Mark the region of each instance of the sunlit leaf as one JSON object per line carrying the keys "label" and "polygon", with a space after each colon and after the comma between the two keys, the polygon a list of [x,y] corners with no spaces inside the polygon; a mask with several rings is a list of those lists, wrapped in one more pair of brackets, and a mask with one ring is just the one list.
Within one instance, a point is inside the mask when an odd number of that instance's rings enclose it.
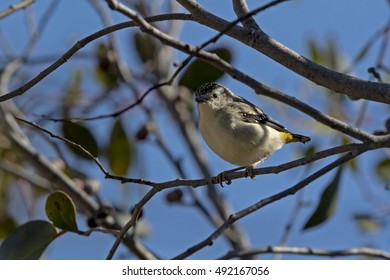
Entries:
{"label": "sunlit leaf", "polygon": [[[90,130],[81,124],[69,121],[65,121],[62,126],[63,132],[64,137],[69,140],[80,145],[94,156],[98,156],[98,146],[96,141]],[[77,155],[87,159],[91,159],[87,154],[76,147],[72,145],[67,146]]]}
{"label": "sunlit leaf", "polygon": [[126,174],[128,169],[130,165],[133,154],[133,151],[131,143],[126,134],[121,121],[119,119],[113,127],[111,133],[109,145],[109,161],[111,170],[114,174],[122,176]]}
{"label": "sunlit leaf", "polygon": [[376,172],[379,177],[380,178],[386,182],[390,182],[390,158],[387,158],[382,160],[377,164],[376,171]]}
{"label": "sunlit leaf", "polygon": [[310,39],[308,42],[308,47],[311,60],[317,63],[320,63],[320,51],[315,40],[314,39]]}
{"label": "sunlit leaf", "polygon": [[377,219],[373,216],[370,214],[356,214],[355,216],[354,214],[354,219],[358,227],[362,232],[366,233],[370,233],[375,232],[379,230],[381,226]]}
{"label": "sunlit leaf", "polygon": [[[356,158],[354,158],[348,161],[348,167],[350,167],[352,171],[356,171],[358,170],[357,166],[357,162]],[[350,140],[348,138],[344,137],[341,138],[341,143],[342,145],[346,145],[350,143]]]}
{"label": "sunlit leaf", "polygon": [[336,208],[338,197],[338,190],[341,179],[342,171],[342,167],[339,167],[334,177],[330,183],[326,187],[323,192],[316,208],[313,213],[304,225],[303,230],[306,230],[317,226],[323,223],[331,217],[334,213]]}
{"label": "sunlit leaf", "polygon": [[134,45],[139,55],[139,56],[143,62],[146,62],[154,59],[155,51],[155,44],[150,36],[146,35],[142,33],[135,33],[133,39]]}
{"label": "sunlit leaf", "polygon": [[300,147],[300,151],[299,149],[300,155],[302,157],[306,157],[311,156],[316,152],[316,148],[315,145],[307,145]]}
{"label": "sunlit leaf", "polygon": [[77,232],[78,230],[76,219],[76,209],[74,204],[71,198],[64,192],[60,191],[57,191],[50,194],[47,199],[45,208],[46,214],[50,221],[52,221],[53,225],[63,230]]}
{"label": "sunlit leaf", "polygon": [[49,244],[55,239],[57,235],[56,231],[54,227],[51,223],[44,221],[30,221],[20,226],[15,230],[1,243],[0,248],[0,259],[5,260],[5,259],[12,260],[28,260],[39,259]]}
{"label": "sunlit leaf", "polygon": [[79,101],[80,97],[80,89],[82,81],[82,71],[79,69],[74,70],[72,73],[71,79],[67,88],[66,93],[64,96],[64,105],[63,110],[67,111],[75,105]]}
{"label": "sunlit leaf", "polygon": [[[197,59],[192,63],[191,63],[185,71],[180,80],[179,79],[179,84],[185,86],[192,91],[195,91],[201,84],[215,81],[222,77],[224,73],[210,64],[202,60]],[[230,62],[232,57],[230,49],[225,47],[220,47],[222,48],[218,48],[208,51],[214,53],[224,60]]]}
{"label": "sunlit leaf", "polygon": [[106,88],[110,90],[114,88],[118,85],[117,81],[119,74],[117,70],[117,66],[114,59],[113,51],[109,48],[103,43],[98,45],[96,54],[97,58],[97,65],[95,69],[95,74],[97,78]]}

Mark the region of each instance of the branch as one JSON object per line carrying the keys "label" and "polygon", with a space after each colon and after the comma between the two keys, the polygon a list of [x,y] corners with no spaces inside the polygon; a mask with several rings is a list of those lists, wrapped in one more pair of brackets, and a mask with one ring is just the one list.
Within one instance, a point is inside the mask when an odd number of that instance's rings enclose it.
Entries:
{"label": "branch", "polygon": [[[305,78],[317,84],[340,93],[346,94],[353,99],[361,99],[359,98],[390,104],[390,84],[368,81],[331,70],[312,61],[304,57],[283,45],[265,33],[261,30],[256,30],[238,26],[237,25],[225,32],[228,36],[232,37],[258,51]],[[176,0],[187,9],[198,23],[219,31],[223,32],[230,23],[210,13],[193,0]]]}
{"label": "branch", "polygon": [[[18,120],[23,122],[38,129],[52,137],[56,138],[73,146],[84,153],[93,160],[104,174],[106,178],[111,179],[118,180],[122,183],[133,183],[150,186],[158,191],[179,186],[189,186],[194,188],[210,184],[218,183],[218,176],[215,176],[208,179],[197,179],[193,180],[187,179],[179,179],[163,182],[155,182],[139,178],[129,178],[114,175],[107,171],[105,167],[100,162],[98,158],[94,156],[80,145],[54,133],[44,128],[33,122],[28,121],[17,117]],[[253,170],[253,175],[275,174],[322,159],[334,155],[359,149],[371,150],[386,147],[390,145],[390,135],[385,136],[377,136],[377,142],[361,143],[354,143],[331,148],[321,151],[309,156],[276,166],[259,168]],[[245,171],[238,172],[226,172],[226,176],[229,180],[233,180],[246,177],[247,175]]]}
{"label": "branch", "polygon": [[[197,182],[200,186],[209,184],[209,180],[177,180],[169,182],[157,183],[146,181],[142,179],[128,179],[129,181],[147,184],[153,187],[141,200],[136,206],[131,219],[122,229],[107,257],[109,259],[111,259],[119,245],[125,237],[128,230],[136,225],[137,218],[142,208],[155,194],[163,189],[180,185],[195,186]],[[390,136],[381,138],[384,140],[380,143],[350,144],[322,151],[308,157],[278,166],[259,169],[254,170],[254,174],[264,174],[271,171],[275,173],[279,173],[284,169],[292,168],[333,154],[353,150],[347,156],[351,154],[354,156],[348,158],[348,160],[367,150],[377,148],[385,144],[389,145],[390,141]],[[334,165],[339,165],[343,162],[339,159],[326,167],[315,173],[293,187],[287,190],[260,202],[231,216],[222,226],[218,228],[212,238],[215,239],[220,235],[237,220],[249,214],[254,211],[259,209],[274,201],[278,200],[288,195],[291,195],[308,184],[332,169]],[[88,155],[94,160],[105,174],[108,179],[111,176],[100,163],[97,158],[93,156],[81,146],[51,132],[34,123],[24,120],[18,119],[48,134],[52,137],[56,138],[75,146]],[[237,172],[229,175],[229,180],[246,176],[245,172]],[[206,246],[211,239],[197,246]],[[195,249],[189,249],[188,252],[193,253]],[[215,176],[212,180],[218,180]],[[127,181],[123,177],[122,182]],[[342,159],[346,157],[345,155]]]}
{"label": "branch", "polygon": [[20,3],[14,4],[10,6],[6,9],[1,12],[0,13],[0,19],[2,19],[14,12],[18,10],[23,9],[27,7],[35,2],[35,0],[22,0]]}
{"label": "branch", "polygon": [[[0,102],[3,102],[17,96],[23,95],[26,91],[30,89],[53,72],[59,67],[69,60],[74,54],[85,46],[89,43],[97,39],[115,31],[131,27],[137,26],[137,22],[132,21],[120,23],[98,31],[86,37],[79,41],[63,55],[53,63],[28,82],[20,87],[10,92],[0,96]],[[154,16],[144,19],[152,22],[166,20],[190,20],[191,16],[187,14],[167,14]]]}
{"label": "branch", "polygon": [[226,229],[237,221],[246,216],[270,204],[283,198],[294,194],[325,174],[337,167],[365,152],[367,148],[360,147],[362,148],[357,148],[343,156],[337,160],[329,164],[323,168],[317,171],[295,185],[283,191],[262,200],[234,214],[230,215],[229,219],[219,228],[214,232],[210,236],[204,240],[188,249],[184,252],[173,258],[174,259],[184,259],[202,249],[207,246],[211,246],[214,242]]}
{"label": "branch", "polygon": [[[202,51],[203,48],[219,39],[224,33],[228,33],[238,26],[234,24],[243,19],[240,18],[230,23],[227,23],[219,34],[197,47],[193,47],[165,34],[151,25],[143,19],[136,13],[120,3],[114,0],[106,0],[112,9],[115,9],[130,17],[140,25],[140,29],[161,41],[163,43],[189,54],[189,58],[195,56],[211,64],[217,68],[249,86],[257,93],[273,98],[291,106],[309,115],[318,121],[330,127],[357,139],[364,141],[372,140],[372,135],[351,126],[343,122],[324,114],[304,103],[277,90],[262,84],[255,79],[236,69],[232,65],[221,59],[217,56],[208,52]],[[281,1],[274,1],[267,5],[262,6],[256,9],[246,16],[250,16],[264,10],[270,6],[282,2]]]}
{"label": "branch", "polygon": [[39,189],[47,191],[49,191],[52,189],[52,185],[49,181],[42,177],[36,174],[34,174],[28,170],[22,167],[7,160],[0,160],[0,168],[9,173],[28,182],[32,185]]}
{"label": "branch", "polygon": [[361,247],[345,249],[337,250],[327,250],[315,248],[297,247],[273,246],[266,246],[268,247],[263,247],[240,252],[229,252],[223,256],[220,257],[219,260],[225,260],[235,258],[240,258],[245,256],[263,254],[269,253],[278,254],[286,254],[307,255],[329,257],[334,257],[349,256],[353,255],[371,257],[382,259],[390,259],[390,253],[380,250],[372,248],[366,247]]}
{"label": "branch", "polygon": [[[192,47],[173,38],[163,33],[149,24],[145,19],[141,18],[125,7],[119,6],[123,9],[128,10],[132,17],[136,19],[134,22],[127,22],[118,24],[101,30],[79,41],[59,59],[34,78],[19,88],[7,94],[0,96],[0,102],[4,101],[22,94],[40,81],[64,63],[76,52],[90,42],[100,37],[121,29],[142,24],[140,28],[144,31],[160,40],[164,43],[191,55],[185,60],[188,61],[194,56],[206,61],[221,70],[254,89],[256,92],[280,101],[293,107],[309,115],[318,121],[330,127],[357,139],[364,141],[372,139],[372,135],[353,127],[343,122],[324,114],[304,103],[277,90],[259,83],[256,79],[250,77],[236,69],[231,65],[214,54],[199,50],[199,47]],[[137,102],[113,114],[104,115],[87,119],[93,119],[117,116],[141,103],[143,99],[150,91],[147,91]],[[173,19],[191,19],[190,15],[178,14],[170,14],[168,18]],[[154,21],[166,19],[168,15],[161,15],[149,18],[146,20]],[[201,45],[203,47],[221,37],[221,33]],[[236,28],[231,24],[224,29],[224,32],[229,32],[228,28]],[[151,87],[153,89],[165,85],[167,82]],[[258,11],[264,9],[264,6],[255,10]]]}
{"label": "branch", "polygon": [[117,249],[131,227],[135,226],[136,223],[139,215],[140,214],[143,207],[158,191],[156,189],[152,189],[135,205],[134,210],[131,219],[123,226],[119,233],[117,237],[106,258],[108,260],[112,259]]}

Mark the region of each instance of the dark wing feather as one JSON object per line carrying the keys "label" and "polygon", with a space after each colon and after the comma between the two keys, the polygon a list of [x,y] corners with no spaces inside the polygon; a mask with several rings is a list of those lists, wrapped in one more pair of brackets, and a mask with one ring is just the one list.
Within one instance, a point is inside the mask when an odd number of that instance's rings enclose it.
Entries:
{"label": "dark wing feather", "polygon": [[241,112],[242,115],[245,122],[256,123],[260,123],[266,125],[275,129],[276,130],[284,132],[287,132],[286,128],[278,122],[267,115],[263,113],[264,114],[252,114],[244,112]]}
{"label": "dark wing feather", "polygon": [[245,104],[244,109],[245,107],[249,108],[247,110],[243,110],[243,107],[237,106],[237,109],[239,109],[241,114],[243,122],[253,123],[257,123],[266,125],[275,129],[279,131],[285,132],[289,131],[281,124],[266,114],[259,108],[245,99],[239,97],[234,101],[239,102],[240,102]]}

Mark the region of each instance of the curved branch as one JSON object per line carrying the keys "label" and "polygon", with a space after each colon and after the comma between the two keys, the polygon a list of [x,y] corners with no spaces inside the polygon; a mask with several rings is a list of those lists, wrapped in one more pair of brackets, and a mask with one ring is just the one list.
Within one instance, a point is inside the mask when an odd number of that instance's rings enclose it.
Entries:
{"label": "curved branch", "polygon": [[4,18],[15,12],[19,10],[24,9],[35,2],[35,0],[24,0],[19,3],[11,5],[6,9],[1,12],[0,13],[0,19]]}
{"label": "curved branch", "polygon": [[[136,26],[139,24],[134,21],[128,21],[111,26],[98,31],[86,37],[79,41],[64,54],[53,63],[28,82],[20,87],[6,94],[0,95],[0,102],[3,102],[17,96],[23,95],[26,91],[30,89],[45,78],[59,67],[68,61],[74,54],[85,46],[89,43],[99,38],[118,30]],[[173,14],[168,14],[158,15],[143,19],[146,21],[153,22],[167,20],[191,20],[191,16],[187,14],[177,13]]]}
{"label": "curved branch", "polygon": [[246,2],[245,0],[233,0],[233,7],[234,11],[239,18],[246,18],[242,20],[241,21],[242,25],[248,28],[253,28],[251,29],[259,30],[260,28],[252,16],[247,17],[249,16],[246,15],[250,12]]}
{"label": "curved branch", "polygon": [[[202,50],[203,48],[219,39],[223,34],[227,34],[236,27],[235,23],[241,20],[240,18],[224,26],[224,28],[220,33],[198,47],[194,47],[177,40],[155,28],[136,13],[120,3],[114,0],[106,0],[112,9],[118,10],[131,18],[139,24],[141,30],[160,40],[161,42],[184,52],[191,56],[195,56],[211,64],[217,68],[251,87],[255,92],[275,99],[285,103],[309,115],[318,121],[330,127],[357,139],[364,141],[372,140],[372,135],[356,128],[352,127],[345,123],[322,113],[308,105],[275,89],[262,84],[255,79],[236,69],[232,65],[221,59],[216,55]],[[267,5],[262,6],[249,13],[248,16],[252,15],[265,9],[283,1],[274,1]]]}
{"label": "curved branch", "polygon": [[362,247],[352,248],[337,250],[327,250],[315,248],[299,247],[275,246],[268,246],[266,247],[262,247],[240,252],[229,252],[223,256],[217,259],[224,260],[242,257],[268,253],[279,254],[311,255],[314,256],[330,257],[353,256],[351,255],[360,256],[365,256],[377,258],[382,259],[390,259],[390,253],[380,250],[372,248],[366,247]]}
{"label": "curved branch", "polygon": [[231,215],[227,221],[219,228],[208,237],[199,243],[191,247],[182,253],[172,259],[179,260],[184,259],[202,249],[207,246],[211,246],[218,237],[230,226],[242,218],[270,204],[283,198],[294,194],[305,187],[309,184],[335,168],[341,165],[363,153],[368,150],[365,148],[358,148],[346,154],[337,160],[329,164],[323,168],[317,171],[295,185],[287,189],[269,197],[265,198],[250,206],[236,213]]}
{"label": "curved branch", "polygon": [[245,27],[235,26],[226,31],[226,27],[231,23],[210,13],[193,0],[178,0],[178,2],[186,8],[193,16],[196,21],[201,24],[225,33],[229,36],[253,48],[298,74],[315,83],[337,92],[345,94],[354,99],[363,99],[390,104],[390,84],[369,81],[337,72],[315,63],[307,58],[295,52],[274,39],[259,29],[250,29]]}
{"label": "curved branch", "polygon": [[[137,14],[130,10],[126,10],[134,20],[133,22],[126,22],[114,25],[94,33],[79,41],[60,58],[24,85],[15,90],[4,95],[0,96],[0,102],[1,102],[22,94],[35,85],[67,61],[70,57],[87,44],[96,39],[115,31],[125,28],[139,25],[142,30],[163,42],[163,43],[182,51],[190,55],[190,57],[195,56],[209,63],[228,74],[234,78],[248,85],[258,93],[265,95],[285,103],[309,115],[318,121],[330,127],[357,139],[364,141],[372,140],[372,135],[360,130],[320,112],[312,107],[275,89],[262,84],[253,78],[236,69],[231,65],[214,54],[202,50],[198,47],[194,47],[179,41],[151,26],[147,21],[156,21],[166,19],[182,19],[191,20],[192,16],[184,14],[178,14],[160,15],[145,19],[142,18]],[[219,34],[202,45],[201,49],[208,44],[219,38],[222,34]],[[222,32],[229,32],[230,28],[236,28],[231,24]],[[117,113],[119,114],[135,106],[131,105]],[[263,7],[256,10],[263,10]],[[136,101],[141,102],[142,100]]]}
{"label": "curved branch", "polygon": [[[94,156],[80,145],[56,134],[42,127],[35,123],[19,118],[16,119],[36,128],[54,138],[58,139],[71,145],[78,149],[94,161],[99,168],[108,179],[118,180],[124,183],[132,183],[149,186],[156,190],[157,192],[166,189],[181,186],[189,186],[194,188],[211,184],[218,183],[218,176],[210,177],[212,178],[189,180],[191,179],[179,179],[163,182],[155,182],[138,178],[129,178],[114,175],[107,171],[105,167],[100,162],[98,158]],[[275,166],[259,168],[253,170],[253,175],[275,174],[304,165],[331,156],[342,153],[348,152],[359,149],[371,150],[390,146],[390,135],[384,136],[376,136],[375,141],[367,143],[356,143],[348,144],[327,149],[316,153],[312,155],[289,162]],[[247,174],[244,170],[240,172],[226,172],[225,176],[231,180],[247,177]]]}

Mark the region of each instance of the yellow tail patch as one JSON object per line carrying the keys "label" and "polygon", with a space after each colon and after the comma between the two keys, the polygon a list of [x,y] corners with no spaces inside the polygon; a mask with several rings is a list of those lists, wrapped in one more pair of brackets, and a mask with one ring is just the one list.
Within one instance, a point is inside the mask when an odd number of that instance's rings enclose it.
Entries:
{"label": "yellow tail patch", "polygon": [[297,134],[293,134],[289,132],[280,132],[280,133],[282,137],[285,141],[286,143],[295,142],[300,142],[305,143],[311,140],[310,137],[305,136]]}

